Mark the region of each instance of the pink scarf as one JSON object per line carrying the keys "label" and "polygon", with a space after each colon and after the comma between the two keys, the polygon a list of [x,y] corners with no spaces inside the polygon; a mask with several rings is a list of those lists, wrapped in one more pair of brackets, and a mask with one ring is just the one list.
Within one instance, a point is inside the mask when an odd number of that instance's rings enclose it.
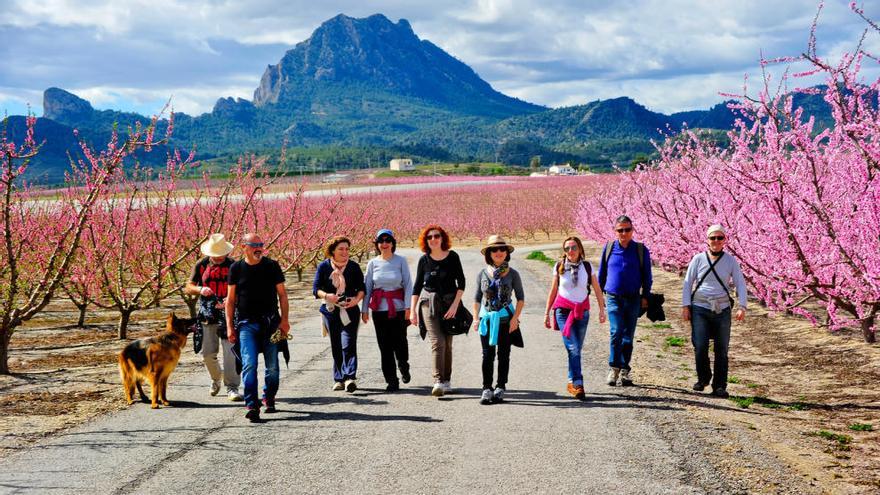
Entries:
{"label": "pink scarf", "polygon": [[[579,320],[584,318],[584,312],[589,310],[589,297],[578,303],[573,302],[557,294],[552,307],[551,310],[560,309],[567,309],[572,310],[567,317],[562,333],[565,337],[569,337],[574,320]],[[552,326],[554,330],[559,330],[555,316],[552,320]]]}
{"label": "pink scarf", "polygon": [[347,263],[343,263],[341,267],[339,266],[331,259],[331,266],[333,270],[330,275],[331,282],[333,286],[337,289],[336,292],[337,295],[341,295],[345,293],[346,284],[343,273]]}

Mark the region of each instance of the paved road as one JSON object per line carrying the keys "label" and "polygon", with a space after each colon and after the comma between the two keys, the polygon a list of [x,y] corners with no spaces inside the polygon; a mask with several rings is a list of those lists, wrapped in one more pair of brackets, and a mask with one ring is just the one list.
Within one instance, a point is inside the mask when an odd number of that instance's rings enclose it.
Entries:
{"label": "paved road", "polygon": [[[321,337],[317,318],[294,323],[295,338],[290,370],[283,369],[277,414],[264,416],[268,422],[254,425],[245,421],[243,408],[220,397],[209,397],[207,373],[177,373],[168,391],[174,406],[155,411],[143,403],[54,437],[0,461],[0,493],[395,493],[702,493],[682,466],[700,464],[692,452],[682,452],[656,426],[676,413],[675,407],[637,399],[626,390],[609,388],[601,383],[606,367],[607,326],[590,321],[586,363],[588,402],[577,402],[566,396],[566,356],[558,334],[542,328],[547,267],[522,260],[527,252],[515,252],[513,264],[523,275],[527,304],[522,320],[526,349],[513,349],[507,403],[489,406],[480,406],[480,340],[474,335],[455,337],[452,384],[456,392],[440,399],[431,397],[430,349],[411,327],[409,339],[413,381],[396,394],[385,394],[372,322],[363,327],[359,344],[359,391],[354,394],[332,392],[330,343]],[[483,264],[476,250],[460,251],[469,282]],[[416,252],[401,250],[414,266]]]}

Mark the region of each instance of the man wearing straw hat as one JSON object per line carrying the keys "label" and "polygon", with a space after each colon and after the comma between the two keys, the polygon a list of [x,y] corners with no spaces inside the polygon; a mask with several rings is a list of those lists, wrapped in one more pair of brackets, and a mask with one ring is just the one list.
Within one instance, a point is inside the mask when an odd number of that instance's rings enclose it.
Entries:
{"label": "man wearing straw hat", "polygon": [[[190,295],[199,295],[199,317],[202,321],[203,335],[202,353],[205,366],[212,380],[210,395],[215,397],[221,389],[221,380],[226,389],[228,398],[233,401],[241,401],[244,397],[239,393],[240,377],[236,372],[235,358],[232,352],[232,345],[226,337],[225,318],[223,311],[225,299],[227,295],[227,280],[229,269],[234,261],[227,255],[232,251],[234,246],[225,240],[224,234],[214,233],[200,247],[201,252],[205,257],[195,265],[191,279],[186,283],[185,292]],[[222,370],[217,356],[222,346],[223,364]]]}

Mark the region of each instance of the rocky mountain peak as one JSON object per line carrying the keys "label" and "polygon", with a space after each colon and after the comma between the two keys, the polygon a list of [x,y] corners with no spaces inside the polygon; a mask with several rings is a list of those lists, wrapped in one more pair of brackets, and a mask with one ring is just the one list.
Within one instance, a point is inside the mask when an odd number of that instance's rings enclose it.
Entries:
{"label": "rocky mountain peak", "polygon": [[44,90],[43,105],[43,116],[58,122],[65,123],[71,123],[89,116],[95,111],[89,102],[71,93],[56,87],[52,87]]}

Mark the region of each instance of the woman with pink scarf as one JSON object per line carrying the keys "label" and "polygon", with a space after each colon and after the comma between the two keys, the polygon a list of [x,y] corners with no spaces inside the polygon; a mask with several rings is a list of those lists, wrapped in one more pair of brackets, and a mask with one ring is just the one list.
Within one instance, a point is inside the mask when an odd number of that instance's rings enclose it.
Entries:
{"label": "woman with pink scarf", "polygon": [[589,262],[585,260],[585,254],[581,240],[577,237],[567,237],[563,243],[563,256],[554,268],[554,277],[548,296],[545,314],[545,327],[561,331],[563,340],[568,356],[568,379],[567,392],[579,400],[586,400],[583,382],[581,352],[586,335],[590,309],[589,296],[591,289],[596,296],[599,307],[599,322],[604,323],[606,319],[604,298],[594,271]]}
{"label": "woman with pink scarf", "polygon": [[357,263],[349,259],[350,240],[342,236],[336,236],[330,240],[325,249],[326,259],[318,265],[313,284],[313,295],[324,302],[320,308],[325,332],[330,335],[333,364],[334,391],[354,392],[357,388],[357,333],[360,315],[359,304],[365,293],[363,272]]}

